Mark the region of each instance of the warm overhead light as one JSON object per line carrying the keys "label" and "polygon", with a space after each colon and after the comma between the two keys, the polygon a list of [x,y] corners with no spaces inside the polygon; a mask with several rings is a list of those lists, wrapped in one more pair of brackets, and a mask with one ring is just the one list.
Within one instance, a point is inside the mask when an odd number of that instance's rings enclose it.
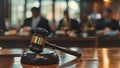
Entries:
{"label": "warm overhead light", "polygon": [[110,3],[112,1],[110,0],[104,0],[102,1]]}

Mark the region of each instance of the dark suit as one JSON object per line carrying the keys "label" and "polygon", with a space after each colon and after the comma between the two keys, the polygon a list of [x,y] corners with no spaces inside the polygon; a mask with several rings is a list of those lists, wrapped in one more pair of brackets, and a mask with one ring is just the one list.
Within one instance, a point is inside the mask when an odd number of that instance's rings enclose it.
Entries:
{"label": "dark suit", "polygon": [[0,16],[0,33],[3,32],[7,31],[7,29],[5,23],[4,18]]}
{"label": "dark suit", "polygon": [[[41,16],[39,23],[38,21],[37,27],[41,27],[48,30],[50,34],[51,31],[48,20],[42,17]],[[25,19],[23,26],[27,26],[32,27],[32,18],[29,18]]]}
{"label": "dark suit", "polygon": [[[77,30],[77,32],[80,32],[79,28],[79,24],[77,20],[73,19],[70,19],[70,23],[69,21],[68,23],[70,27],[69,31],[70,30]],[[62,30],[60,29],[63,23],[63,19],[61,20],[60,20],[57,30]]]}
{"label": "dark suit", "polygon": [[95,28],[97,29],[95,30],[103,30],[107,27],[108,27],[112,30],[119,30],[119,21],[118,21],[114,19],[113,18],[110,22],[106,22],[105,19],[101,18],[102,19],[97,20]]}

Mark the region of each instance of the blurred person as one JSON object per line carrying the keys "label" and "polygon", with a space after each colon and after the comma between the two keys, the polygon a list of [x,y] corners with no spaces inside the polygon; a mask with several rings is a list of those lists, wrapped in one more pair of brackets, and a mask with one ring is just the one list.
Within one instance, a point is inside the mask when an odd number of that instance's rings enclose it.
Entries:
{"label": "blurred person", "polygon": [[119,21],[116,20],[112,18],[113,14],[113,10],[110,8],[105,8],[103,11],[103,18],[102,18],[98,20],[97,20],[95,28],[96,28],[96,33],[99,34],[117,34],[118,30],[120,29],[119,26]]}
{"label": "blurred person", "polygon": [[0,33],[5,33],[3,32],[7,31],[7,29],[5,21],[3,17],[1,15],[0,18],[1,19],[0,22]]}
{"label": "blurred person", "polygon": [[56,34],[59,35],[71,35],[69,36],[76,35],[74,34],[79,32],[79,24],[77,20],[73,19],[70,18],[69,15],[68,11],[64,11],[64,18],[60,20],[60,21],[57,28]]}
{"label": "blurred person", "polygon": [[51,31],[48,20],[44,18],[41,16],[40,17],[39,8],[34,7],[31,9],[32,15],[33,16],[24,20],[24,25],[23,23],[22,30],[20,31],[27,32],[32,31],[30,30],[36,28],[41,27],[48,30],[49,34]]}
{"label": "blurred person", "polygon": [[92,19],[92,20],[94,23],[95,25],[96,20],[100,19],[101,17],[102,19],[102,16],[100,12],[98,11],[101,10],[97,7],[95,7],[94,6],[93,11],[88,17],[88,19]]}

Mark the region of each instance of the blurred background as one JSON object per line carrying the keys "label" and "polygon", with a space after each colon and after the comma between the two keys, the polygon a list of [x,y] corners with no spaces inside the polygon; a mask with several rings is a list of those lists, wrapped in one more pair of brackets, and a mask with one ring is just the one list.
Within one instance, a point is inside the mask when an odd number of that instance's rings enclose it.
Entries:
{"label": "blurred background", "polygon": [[49,20],[49,24],[50,24],[52,30],[54,31],[60,20],[61,19],[63,18],[63,12],[66,10],[70,11],[69,12],[70,18],[76,19],[79,23],[84,22],[88,21],[87,20],[87,16],[91,13],[92,13],[93,9],[93,7],[98,7],[101,9],[99,10],[101,13],[102,8],[108,7],[112,7],[114,12],[113,17],[118,20],[120,20],[120,9],[119,5],[120,1],[118,0],[18,0],[20,1],[16,0],[1,0],[0,3],[0,19],[1,17],[0,21],[1,23],[4,19],[6,25],[8,29],[11,28],[19,29],[21,26],[22,25],[23,25],[25,17],[26,18],[28,18],[32,16],[31,9],[33,7],[38,7],[40,11],[40,14],[45,18]]}
{"label": "blurred background", "polygon": [[67,9],[69,12],[70,17],[73,18],[77,19],[80,23],[81,19],[84,19],[84,15],[85,16],[89,15],[92,11],[92,7],[94,7],[91,5],[98,6],[101,8],[111,6],[114,8],[114,17],[119,20],[120,11],[119,4],[120,3],[119,0],[18,0],[20,1],[16,0],[1,0],[0,3],[1,3],[0,6],[0,16],[3,16],[5,20],[7,26],[13,27],[15,28],[19,28],[23,23],[24,19],[32,16],[32,15],[31,11],[30,11],[32,7],[39,7],[40,9],[40,14],[49,20],[49,21],[51,25],[55,23],[56,25],[60,19],[63,18],[63,11]]}
{"label": "blurred background", "polygon": [[[31,9],[33,7],[39,7],[40,11],[40,14],[44,17],[49,20],[50,24],[51,25],[55,23],[57,24],[60,19],[63,18],[63,11],[67,9],[68,11],[69,9],[70,17],[77,19],[79,22],[80,20],[80,0],[19,0],[21,1],[15,0],[2,0],[0,3],[2,3],[1,6],[1,10],[0,10],[2,15],[5,16],[5,21],[10,24],[8,25],[11,27],[18,28],[22,25],[25,18],[28,18],[32,16]],[[3,13],[4,11],[4,15]]]}

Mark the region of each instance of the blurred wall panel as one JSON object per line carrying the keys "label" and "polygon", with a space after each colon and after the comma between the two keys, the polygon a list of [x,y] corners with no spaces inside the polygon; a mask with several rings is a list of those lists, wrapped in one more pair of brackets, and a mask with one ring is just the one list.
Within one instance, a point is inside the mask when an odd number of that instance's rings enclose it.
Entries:
{"label": "blurred wall panel", "polygon": [[11,15],[11,0],[3,0],[4,2],[4,14],[5,18],[8,18],[9,19]]}
{"label": "blurred wall panel", "polygon": [[0,0],[0,16],[4,16],[4,0]]}
{"label": "blurred wall panel", "polygon": [[110,2],[112,8],[114,12],[113,18],[114,18],[120,21],[120,0],[111,0],[111,4]]}

